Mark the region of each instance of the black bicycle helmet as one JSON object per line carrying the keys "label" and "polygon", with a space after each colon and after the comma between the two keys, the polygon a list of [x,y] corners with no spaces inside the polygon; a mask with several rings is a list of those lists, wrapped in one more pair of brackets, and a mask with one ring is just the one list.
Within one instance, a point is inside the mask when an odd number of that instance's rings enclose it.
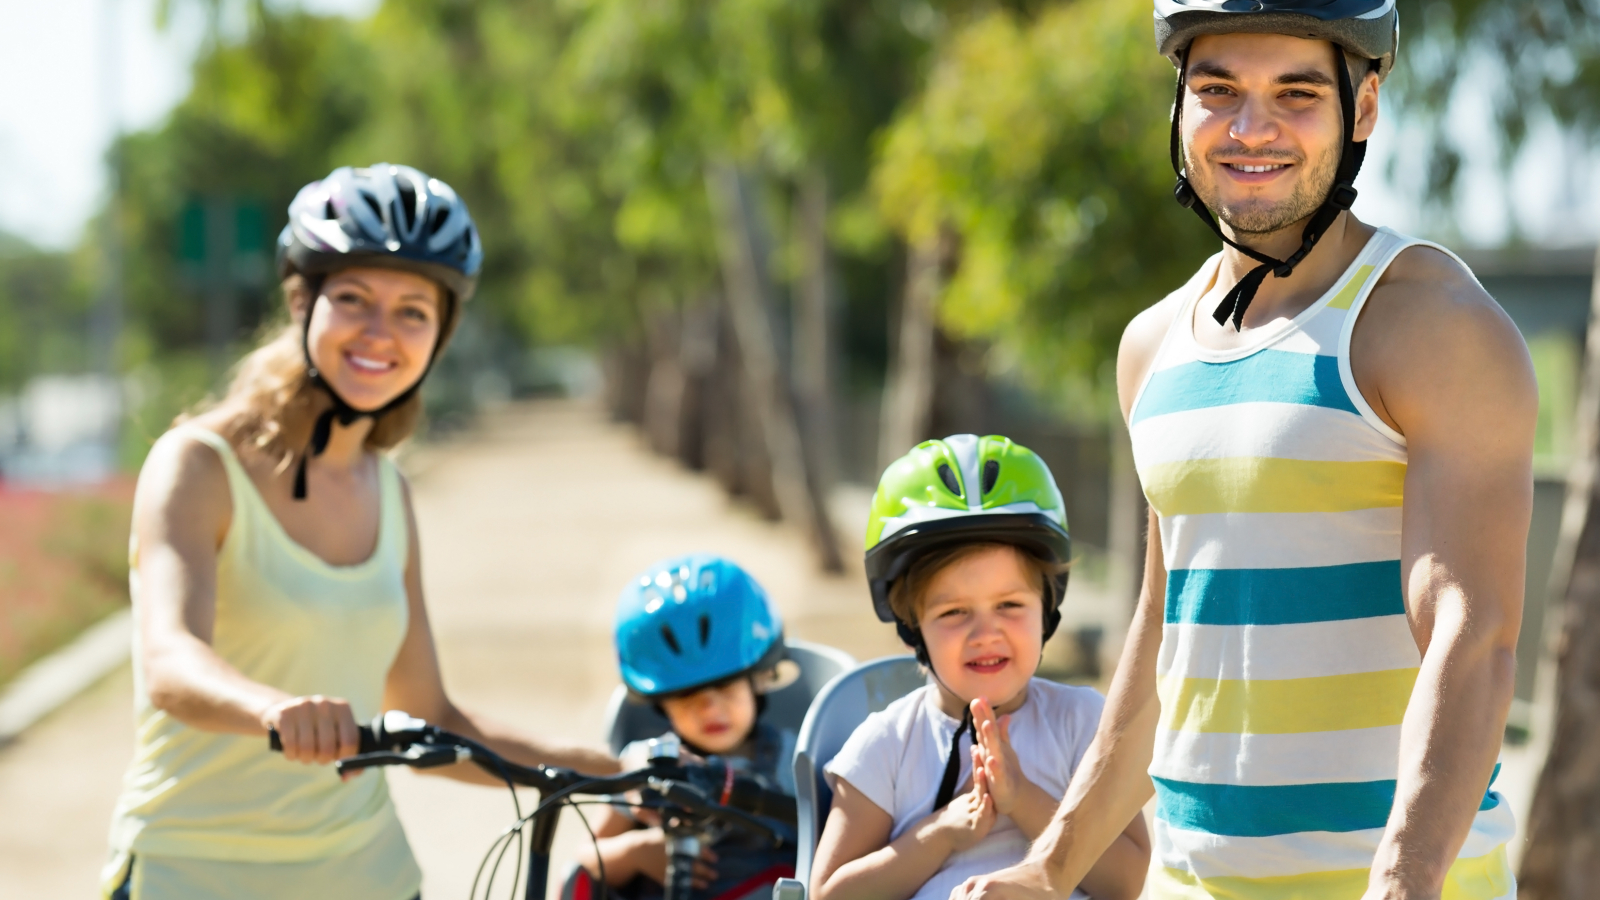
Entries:
{"label": "black bicycle helmet", "polygon": [[[281,279],[297,273],[313,278],[312,305],[317,299],[316,285],[328,274],[355,266],[390,268],[417,273],[436,280],[446,291],[445,302],[457,307],[472,297],[484,257],[477,229],[464,203],[447,184],[408,166],[380,163],[364,168],[342,167],[302,188],[288,207],[289,220],[277,240],[277,265]],[[310,381],[328,394],[333,404],[317,418],[310,441],[297,466],[293,498],[306,499],[306,460],[325,451],[334,421],[346,426],[363,417],[376,418],[412,399],[436,360],[446,332],[442,328],[422,375],[406,390],[381,408],[363,411],[352,406],[321,376],[309,354],[308,338],[311,315],[307,309],[301,338]]]}
{"label": "black bicycle helmet", "polygon": [[[1355,92],[1342,52],[1373,60],[1381,82],[1393,67],[1398,43],[1398,17],[1394,0],[1155,0],[1155,35],[1158,48],[1178,69],[1170,144],[1171,162],[1177,178],[1173,196],[1181,205],[1194,211],[1225,243],[1260,263],[1230,290],[1212,316],[1221,325],[1231,318],[1236,329],[1242,328],[1242,317],[1267,274],[1288,278],[1338,216],[1351,207],[1357,196],[1353,183],[1365,157],[1366,143],[1353,141]],[[1225,235],[1209,210],[1199,201],[1183,170],[1180,131],[1187,54],[1194,39],[1202,34],[1273,33],[1331,42],[1338,51],[1335,62],[1344,127],[1344,144],[1333,187],[1302,233],[1302,243],[1288,259],[1280,260],[1240,244]]]}

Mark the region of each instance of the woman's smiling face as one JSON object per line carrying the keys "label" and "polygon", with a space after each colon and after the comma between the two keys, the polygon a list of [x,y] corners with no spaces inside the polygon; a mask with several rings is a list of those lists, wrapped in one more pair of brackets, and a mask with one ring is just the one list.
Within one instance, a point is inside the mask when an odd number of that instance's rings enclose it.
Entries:
{"label": "woman's smiling face", "polygon": [[443,294],[438,284],[425,276],[391,269],[362,267],[341,270],[324,279],[320,297],[312,306],[308,341],[311,360],[325,380],[353,407],[367,412],[381,408],[415,384],[426,370],[442,326]]}
{"label": "woman's smiling face", "polygon": [[934,672],[947,689],[967,703],[981,696],[1002,713],[1016,706],[1040,661],[1043,639],[1043,602],[1040,582],[1015,549],[1001,546],[985,549],[962,558],[937,572],[928,582],[920,602],[920,628]]}

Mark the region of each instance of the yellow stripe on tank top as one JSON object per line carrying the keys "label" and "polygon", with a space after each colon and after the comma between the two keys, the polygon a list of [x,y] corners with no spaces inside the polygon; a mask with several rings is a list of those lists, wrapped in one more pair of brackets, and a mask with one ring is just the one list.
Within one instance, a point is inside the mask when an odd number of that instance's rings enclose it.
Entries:
{"label": "yellow stripe on tank top", "polygon": [[[1160,867],[1154,870],[1150,887],[1152,900],[1350,900],[1360,900],[1368,886],[1369,870],[1359,869],[1318,872],[1297,875],[1257,878],[1227,876],[1202,879],[1182,870]],[[1448,871],[1441,900],[1497,900],[1511,893],[1513,882],[1505,848],[1501,845],[1482,857],[1457,859]]]}
{"label": "yellow stripe on tank top", "polygon": [[1246,680],[1165,677],[1158,680],[1162,727],[1174,731],[1247,734],[1291,734],[1373,728],[1400,724],[1419,670],[1415,667],[1374,672],[1290,679]]}
{"label": "yellow stripe on tank top", "polygon": [[1150,503],[1161,516],[1215,513],[1283,513],[1338,512],[1402,506],[1406,463],[1382,460],[1362,461],[1299,460],[1269,457],[1232,457],[1185,460],[1146,466],[1140,472]]}
{"label": "yellow stripe on tank top", "polygon": [[1367,264],[1359,267],[1354,275],[1328,304],[1328,308],[1348,310],[1366,282],[1374,270],[1374,265]]}

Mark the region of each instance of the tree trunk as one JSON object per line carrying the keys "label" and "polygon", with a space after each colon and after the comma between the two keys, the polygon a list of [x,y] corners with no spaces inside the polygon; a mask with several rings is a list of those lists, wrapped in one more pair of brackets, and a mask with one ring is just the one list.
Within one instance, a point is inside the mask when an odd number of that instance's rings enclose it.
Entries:
{"label": "tree trunk", "polygon": [[731,164],[715,163],[706,172],[708,198],[717,222],[718,242],[730,315],[750,389],[747,395],[758,401],[758,420],[772,474],[772,485],[781,517],[802,526],[809,533],[823,570],[834,572],[843,570],[839,546],[819,482],[809,477],[790,385],[779,358],[771,320],[771,292],[767,277],[765,250],[746,181]]}
{"label": "tree trunk", "polygon": [[1596,503],[1597,466],[1600,462],[1600,258],[1597,254],[1586,347],[1577,433],[1581,454],[1570,473],[1550,596],[1563,598],[1557,661],[1555,724],[1546,761],[1536,789],[1528,824],[1528,843],[1520,872],[1519,896],[1525,900],[1585,900],[1594,896],[1600,883],[1600,753],[1600,503]]}
{"label": "tree trunk", "polygon": [[880,469],[884,468],[928,436],[927,431],[931,421],[935,375],[935,307],[941,287],[943,256],[940,239],[935,238],[913,244],[908,248],[906,280],[897,325],[892,330],[895,336],[894,352],[885,386],[878,453]]}
{"label": "tree trunk", "polygon": [[815,486],[812,491],[826,498],[835,482],[835,422],[832,373],[834,363],[832,333],[834,285],[826,229],[829,202],[828,183],[824,174],[813,170],[801,181],[794,226],[801,252],[799,282],[792,309],[792,368],[801,440],[807,471]]}
{"label": "tree trunk", "polygon": [[699,471],[707,468],[707,443],[711,430],[708,424],[712,386],[719,364],[721,317],[719,313],[720,300],[715,297],[702,297],[682,312],[680,330],[680,364],[687,380],[680,420],[680,438],[677,450],[678,460],[688,468]]}
{"label": "tree trunk", "polygon": [[649,358],[649,372],[646,383],[642,425],[647,441],[653,450],[663,456],[680,457],[683,438],[682,421],[689,380],[682,364],[681,315],[676,308],[664,307],[650,311],[646,316],[646,347]]}

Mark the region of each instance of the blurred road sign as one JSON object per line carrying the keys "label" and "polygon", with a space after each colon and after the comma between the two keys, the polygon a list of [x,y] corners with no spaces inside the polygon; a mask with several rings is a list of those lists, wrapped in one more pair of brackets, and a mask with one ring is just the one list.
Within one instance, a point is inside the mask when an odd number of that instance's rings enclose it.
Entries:
{"label": "blurred road sign", "polygon": [[197,287],[204,301],[204,333],[207,346],[217,359],[225,356],[229,344],[238,338],[241,327],[240,294],[242,290],[261,289],[268,283],[271,267],[264,205],[255,199],[221,195],[190,198],[179,215],[178,254],[184,278]]}

